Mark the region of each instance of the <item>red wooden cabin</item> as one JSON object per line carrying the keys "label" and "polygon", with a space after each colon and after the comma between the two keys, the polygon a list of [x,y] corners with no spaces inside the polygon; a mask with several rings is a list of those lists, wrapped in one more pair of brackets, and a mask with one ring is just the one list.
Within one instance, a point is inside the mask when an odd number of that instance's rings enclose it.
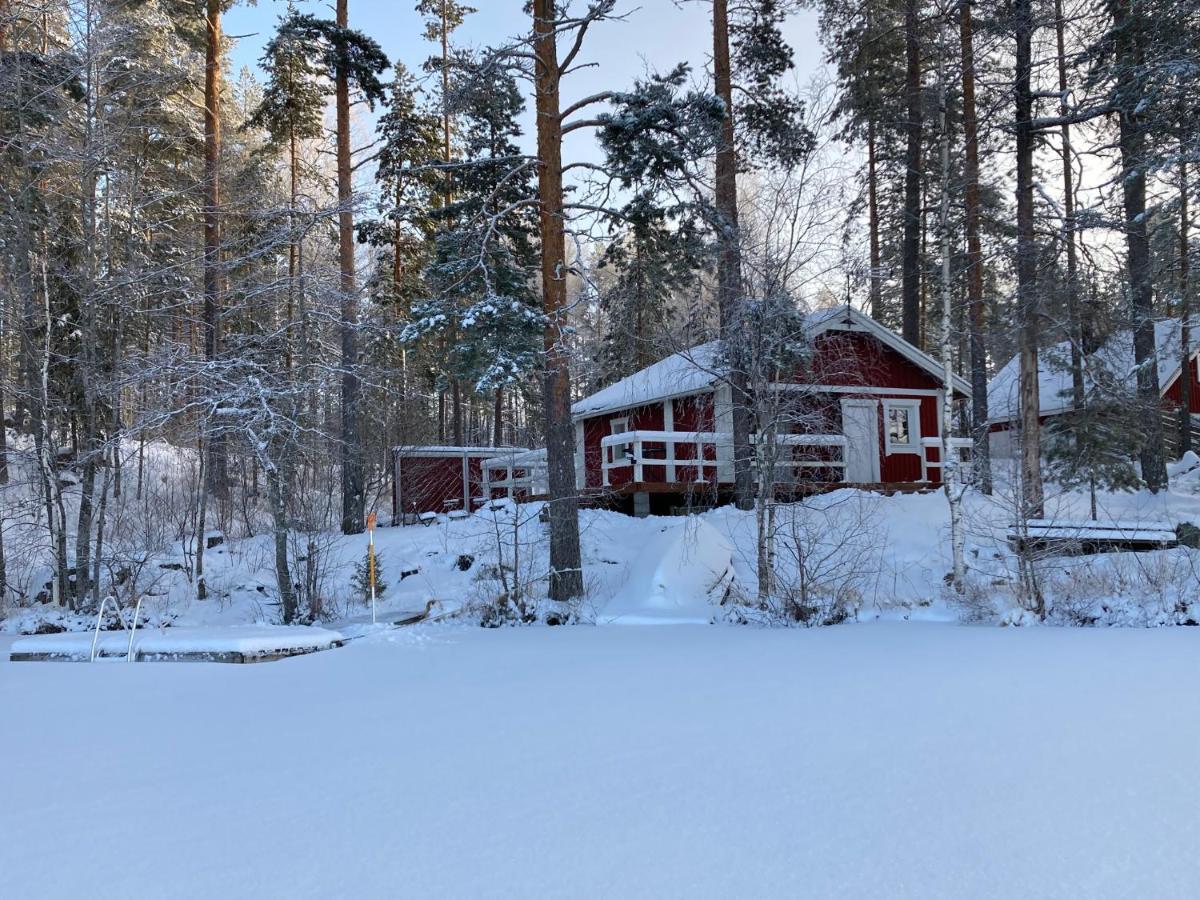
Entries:
{"label": "red wooden cabin", "polygon": [[[777,496],[843,484],[894,489],[919,489],[940,483],[944,391],[942,367],[935,360],[868,317],[846,306],[810,314],[804,326],[811,351],[805,364],[769,386],[775,401],[754,404],[772,412],[770,453],[766,439],[755,436],[759,465],[772,473]],[[733,487],[732,394],[723,370],[719,345],[713,342],[672,355],[574,404],[577,481],[587,494],[632,497],[634,512],[642,513],[693,502],[719,502]],[[970,397],[970,386],[957,376],[953,380],[954,402]],[[952,446],[962,451],[971,442],[951,437]]]}
{"label": "red wooden cabin", "polygon": [[[1085,391],[1112,400],[1128,399],[1130,403],[1137,403],[1137,366],[1133,351],[1133,334],[1128,329],[1117,331],[1084,360],[1083,374]],[[1177,449],[1178,417],[1182,405],[1183,359],[1182,322],[1177,318],[1155,320],[1156,366],[1168,448]],[[1019,429],[1019,358],[1014,356],[989,382],[988,395],[990,451],[993,456],[1008,456],[1016,452],[1015,436]],[[1070,341],[1064,341],[1041,349],[1038,357],[1039,421],[1043,427],[1059,416],[1074,413]],[[1190,384],[1189,407],[1193,432],[1200,430],[1200,322],[1190,319],[1187,357],[1187,376]]]}

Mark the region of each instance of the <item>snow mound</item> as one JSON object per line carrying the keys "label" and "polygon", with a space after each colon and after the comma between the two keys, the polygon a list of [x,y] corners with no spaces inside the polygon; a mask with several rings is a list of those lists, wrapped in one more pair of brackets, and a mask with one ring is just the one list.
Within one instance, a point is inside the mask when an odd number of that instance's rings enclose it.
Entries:
{"label": "snow mound", "polygon": [[1177,460],[1168,464],[1167,469],[1169,477],[1173,478],[1178,478],[1188,474],[1200,467],[1200,457],[1194,452],[1190,450],[1186,452]]}
{"label": "snow mound", "polygon": [[714,603],[719,603],[733,576],[733,548],[729,541],[711,525],[699,519],[690,518],[666,524],[646,541],[629,567],[627,582],[600,614],[598,621],[623,624],[651,624],[708,623],[712,620]]}

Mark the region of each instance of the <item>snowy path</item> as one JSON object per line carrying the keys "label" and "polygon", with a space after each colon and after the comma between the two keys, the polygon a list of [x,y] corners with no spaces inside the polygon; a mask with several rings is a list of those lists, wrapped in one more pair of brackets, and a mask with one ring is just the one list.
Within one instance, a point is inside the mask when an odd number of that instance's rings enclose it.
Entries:
{"label": "snowy path", "polygon": [[1118,630],[994,629],[908,624],[791,631],[695,627],[486,630],[418,627],[355,642],[343,650],[259,666],[0,664],[0,892],[9,897],[493,896],[666,897],[1194,897],[1200,881],[1200,629]]}

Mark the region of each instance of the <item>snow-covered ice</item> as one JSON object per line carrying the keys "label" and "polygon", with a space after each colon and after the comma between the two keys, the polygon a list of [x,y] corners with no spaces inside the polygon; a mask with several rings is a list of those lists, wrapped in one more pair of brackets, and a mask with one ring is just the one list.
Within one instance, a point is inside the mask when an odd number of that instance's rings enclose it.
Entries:
{"label": "snow-covered ice", "polygon": [[62,666],[0,662],[0,872],[7,897],[563,897],[1192,898],[1200,881],[1200,781],[1195,776],[1200,737],[1200,629],[1010,629],[881,623],[812,630],[677,626],[634,628],[417,629],[364,638],[342,649],[261,666],[175,665]]}

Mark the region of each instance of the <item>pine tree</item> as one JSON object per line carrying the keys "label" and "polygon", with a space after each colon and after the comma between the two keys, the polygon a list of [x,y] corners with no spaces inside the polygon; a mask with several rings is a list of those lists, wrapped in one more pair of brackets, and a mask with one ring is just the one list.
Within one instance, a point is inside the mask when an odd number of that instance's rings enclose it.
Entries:
{"label": "pine tree", "polygon": [[288,366],[292,365],[295,321],[299,309],[299,341],[302,367],[307,370],[312,363],[303,279],[303,252],[302,229],[297,218],[301,187],[301,144],[322,137],[325,92],[318,80],[319,72],[309,54],[294,5],[290,3],[288,13],[281,19],[275,35],[265,48],[262,64],[268,78],[259,103],[247,125],[266,130],[274,147],[286,152],[288,163],[288,192],[289,226],[287,308],[285,314],[289,336],[285,351],[285,360]]}
{"label": "pine tree", "polygon": [[[450,167],[454,157],[453,136],[455,121],[452,72],[456,65],[451,46],[451,36],[462,24],[467,16],[475,12],[474,8],[453,0],[417,0],[416,11],[425,17],[425,40],[437,44],[439,51],[424,63],[425,72],[437,75],[440,83],[441,161],[445,169],[442,180],[440,202],[443,209],[448,209],[453,204],[455,176]],[[459,378],[450,376],[452,410],[451,417],[454,445],[464,444],[464,422],[462,384]]]}
{"label": "pine tree", "polygon": [[[602,363],[606,383],[620,379],[657,361],[668,344],[667,335],[672,299],[696,291],[704,257],[703,236],[698,222],[685,210],[674,211],[666,209],[649,197],[640,196],[634,198],[622,211],[616,237],[609,243],[599,261],[598,268],[612,270],[616,277],[600,294],[600,304],[605,316]],[[672,212],[684,213],[681,219]]]}
{"label": "pine tree", "polygon": [[348,26],[347,0],[337,0],[334,20],[321,19],[309,14],[295,15],[290,24],[296,39],[310,48],[322,74],[333,83],[336,125],[336,163],[338,206],[338,251],[341,299],[340,321],[341,415],[340,441],[342,480],[342,532],[352,535],[363,532],[365,504],[364,457],[360,424],[361,387],[358,370],[359,288],[357,281],[355,251],[353,164],[350,131],[351,87],[358,91],[370,107],[384,99],[386,91],[378,76],[391,64],[375,40]]}
{"label": "pine tree", "polygon": [[[779,80],[793,67],[792,50],[783,39],[780,26],[787,12],[796,5],[785,0],[756,0],[730,8],[727,0],[712,0],[714,93],[725,106],[715,156],[713,223],[717,247],[717,301],[725,350],[729,357],[729,384],[733,398],[733,455],[735,504],[746,510],[754,504],[750,413],[743,367],[737,358],[742,318],[739,308],[743,300],[737,181],[739,150],[744,161],[766,161],[785,166],[796,164],[811,148],[812,136],[803,123],[803,105],[780,89]],[[743,102],[735,105],[735,85]]]}
{"label": "pine tree", "polygon": [[435,231],[432,213],[442,177],[431,164],[438,157],[440,148],[439,117],[421,104],[421,90],[415,77],[402,62],[394,66],[395,74],[387,93],[386,110],[380,117],[377,130],[381,144],[376,162],[376,180],[381,196],[380,208],[382,219],[364,224],[363,233],[367,241],[391,254],[390,265],[384,269],[391,282],[391,300],[399,306],[397,313],[403,321],[409,318],[411,301],[423,288],[420,277],[424,267],[425,245]]}

